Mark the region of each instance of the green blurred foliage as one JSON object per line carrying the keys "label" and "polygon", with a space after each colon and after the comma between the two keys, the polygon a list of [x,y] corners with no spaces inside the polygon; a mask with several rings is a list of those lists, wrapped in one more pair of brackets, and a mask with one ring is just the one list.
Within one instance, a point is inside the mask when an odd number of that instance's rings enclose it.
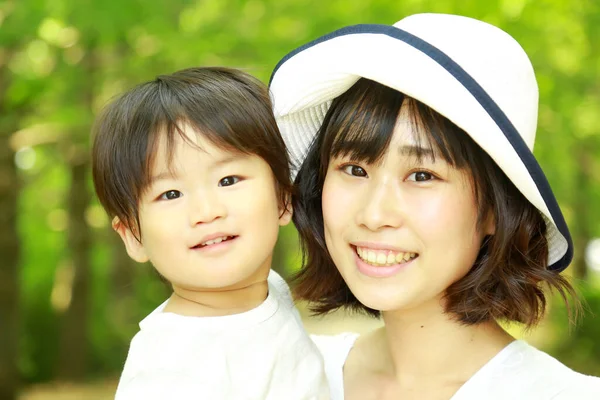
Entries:
{"label": "green blurred foliage", "polygon": [[[2,99],[9,111],[2,119],[18,118],[16,132],[10,132],[22,183],[20,195],[19,230],[22,246],[20,277],[22,308],[22,327],[20,371],[26,382],[38,382],[53,379],[59,356],[60,317],[68,307],[73,270],[66,237],[71,166],[89,150],[89,134],[95,113],[114,95],[142,81],[192,65],[223,65],[242,68],[266,82],[279,59],[299,45],[340,27],[357,23],[393,23],[408,14],[419,12],[450,12],[482,19],[505,29],[520,42],[532,59],[540,86],[540,117],[536,153],[558,197],[577,244],[577,275],[588,279],[584,292],[590,309],[600,312],[600,289],[587,274],[581,257],[586,242],[600,235],[600,89],[600,3],[593,0],[435,0],[376,1],[352,0],[196,0],[0,0],[0,67],[11,76]],[[127,261],[106,217],[95,200],[86,211],[86,220],[93,233],[90,303],[86,321],[89,334],[89,376],[117,375],[138,322],[168,295],[168,290],[148,265],[136,265]],[[552,348],[574,368],[600,375],[600,320],[590,313],[579,328],[567,333],[563,312],[553,313],[551,329],[558,333]],[[277,249],[277,268],[289,274],[300,262],[294,228],[284,228]],[[27,112],[9,113],[23,105]]]}
{"label": "green blurred foliage", "polygon": [[600,286],[591,284],[586,284],[582,286],[581,293],[583,299],[585,299],[585,308],[587,312],[575,329],[565,323],[568,317],[563,307],[558,307],[549,315],[553,330],[552,334],[557,338],[550,347],[549,351],[570,367],[576,369],[583,369],[590,375],[600,376],[600,324],[598,320],[600,311]]}

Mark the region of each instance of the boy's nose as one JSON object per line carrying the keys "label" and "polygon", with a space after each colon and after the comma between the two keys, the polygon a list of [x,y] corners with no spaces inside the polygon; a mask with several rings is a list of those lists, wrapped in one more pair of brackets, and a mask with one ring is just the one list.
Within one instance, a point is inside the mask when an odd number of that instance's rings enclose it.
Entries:
{"label": "boy's nose", "polygon": [[224,203],[220,200],[218,195],[210,191],[204,191],[203,193],[198,195],[191,199],[189,207],[190,224],[193,226],[203,223],[208,223],[223,217],[227,216],[227,209]]}

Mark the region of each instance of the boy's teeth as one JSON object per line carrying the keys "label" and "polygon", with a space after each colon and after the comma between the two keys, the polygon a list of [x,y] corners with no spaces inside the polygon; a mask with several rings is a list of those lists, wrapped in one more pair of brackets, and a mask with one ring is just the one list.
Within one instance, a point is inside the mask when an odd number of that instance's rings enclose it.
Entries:
{"label": "boy's teeth", "polygon": [[204,246],[221,243],[223,241],[228,239],[230,237],[228,236],[223,236],[225,237],[221,237],[206,241],[206,242],[201,243],[202,246]]}
{"label": "boy's teeth", "polygon": [[361,259],[370,264],[375,265],[392,265],[409,261],[411,259],[416,257],[418,255],[416,253],[406,252],[396,252],[387,250],[385,251],[378,251],[372,250],[365,248],[357,247],[356,249],[357,253]]}

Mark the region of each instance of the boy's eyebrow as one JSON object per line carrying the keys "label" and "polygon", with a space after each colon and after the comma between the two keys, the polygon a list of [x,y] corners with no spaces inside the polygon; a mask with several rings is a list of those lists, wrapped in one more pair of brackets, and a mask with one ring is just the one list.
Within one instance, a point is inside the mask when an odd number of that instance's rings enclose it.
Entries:
{"label": "boy's eyebrow", "polygon": [[150,177],[149,184],[151,184],[158,181],[168,179],[175,179],[177,178],[177,174],[173,173],[174,172],[165,171]]}
{"label": "boy's eyebrow", "polygon": [[231,154],[220,159],[215,162],[215,166],[219,167],[220,166],[234,162],[246,157],[247,157],[247,155],[242,153],[236,154],[238,153],[234,154]]}
{"label": "boy's eyebrow", "polygon": [[[214,166],[219,167],[239,160],[247,156],[246,154],[232,154],[224,157],[214,162]],[[149,183],[150,185],[155,182],[160,180],[169,179],[178,179],[178,174],[174,172],[170,171],[165,171],[152,176],[150,177]]]}

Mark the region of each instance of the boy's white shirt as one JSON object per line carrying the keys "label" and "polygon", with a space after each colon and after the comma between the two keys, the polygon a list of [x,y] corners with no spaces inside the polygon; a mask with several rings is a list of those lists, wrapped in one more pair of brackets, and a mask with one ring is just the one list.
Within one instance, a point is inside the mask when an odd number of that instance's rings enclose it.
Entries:
{"label": "boy's white shirt", "polygon": [[[600,400],[600,378],[581,374],[572,370],[554,358],[521,340],[516,340],[508,345],[487,363],[462,386],[449,400],[568,400]],[[344,400],[343,365],[359,334],[345,333],[335,336],[313,335],[313,339],[323,354],[331,392],[331,400]]]}
{"label": "boy's white shirt", "polygon": [[301,319],[293,303],[287,283],[272,270],[268,278],[269,293],[267,298],[260,306],[245,313],[219,317],[192,317],[163,312],[166,301],[140,322],[140,330],[132,340],[126,362],[119,383],[115,400],[145,399],[192,399],[279,400],[283,399],[298,400],[329,399],[329,393],[321,354],[303,328]]}

